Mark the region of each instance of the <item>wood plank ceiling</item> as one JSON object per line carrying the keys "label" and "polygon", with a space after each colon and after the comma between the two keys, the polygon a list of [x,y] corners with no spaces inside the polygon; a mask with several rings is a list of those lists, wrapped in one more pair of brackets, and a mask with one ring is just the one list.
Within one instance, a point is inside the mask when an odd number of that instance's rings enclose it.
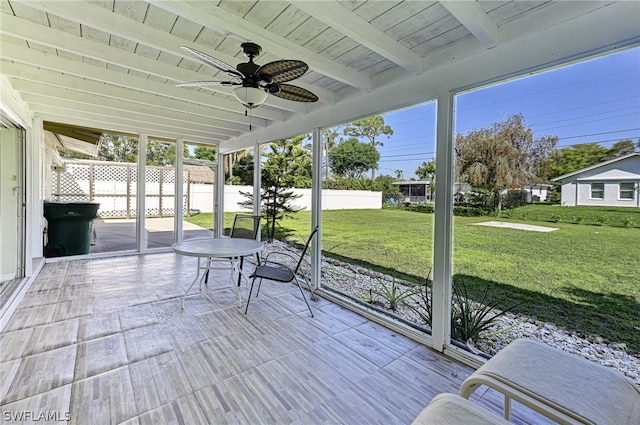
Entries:
{"label": "wood plank ceiling", "polygon": [[[223,151],[248,146],[264,137],[286,137],[287,128],[298,128],[307,117],[307,129],[379,112],[380,106],[367,101],[372,95],[399,84],[425,84],[420,77],[464,58],[485,54],[501,44],[543,33],[547,28],[592,13],[601,13],[611,2],[501,1],[456,2],[448,1],[234,1],[128,1],[116,0],[100,1],[2,0],[0,70],[33,112],[46,121],[106,130],[220,145]],[[280,59],[305,60],[311,70],[293,82],[319,96],[317,103],[300,103],[269,96],[265,104],[251,111],[252,138],[244,107],[232,96],[230,87],[180,88],[175,83],[204,80],[229,80],[227,75],[183,52],[181,45],[198,49],[233,66],[246,61],[239,44],[248,40],[264,47],[256,62],[261,64]],[[355,100],[358,105],[352,116],[331,114],[332,109]],[[385,102],[385,108],[409,101],[399,94],[398,99]],[[628,31],[620,35],[628,42]],[[266,128],[279,128],[268,134]]]}

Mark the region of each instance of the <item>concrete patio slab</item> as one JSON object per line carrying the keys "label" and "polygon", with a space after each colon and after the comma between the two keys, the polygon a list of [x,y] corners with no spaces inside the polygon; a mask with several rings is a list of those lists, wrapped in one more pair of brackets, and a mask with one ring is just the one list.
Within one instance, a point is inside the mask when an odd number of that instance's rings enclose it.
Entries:
{"label": "concrete patio slab", "polygon": [[493,227],[508,228],[520,230],[542,232],[551,232],[559,229],[557,228],[541,226],[523,224],[519,223],[515,223],[492,221],[487,222],[477,223],[473,224],[482,226]]}

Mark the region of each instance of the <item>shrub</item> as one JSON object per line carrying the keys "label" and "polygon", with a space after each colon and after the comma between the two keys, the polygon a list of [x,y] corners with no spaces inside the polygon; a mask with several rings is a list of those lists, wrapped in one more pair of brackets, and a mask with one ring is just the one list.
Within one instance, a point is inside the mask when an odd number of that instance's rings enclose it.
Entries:
{"label": "shrub", "polygon": [[583,224],[586,219],[586,217],[581,215],[582,216],[578,216],[574,215],[573,219],[576,224]]}
{"label": "shrub", "polygon": [[385,281],[380,279],[379,282],[382,289],[381,291],[376,293],[384,298],[389,304],[389,310],[396,311],[398,304],[407,298],[411,297],[415,292],[412,290],[400,290],[397,284],[394,276],[391,282],[387,284]]}
{"label": "shrub", "polygon": [[466,342],[470,340],[477,340],[481,334],[491,328],[499,317],[503,316],[521,304],[521,303],[514,304],[500,312],[497,307],[504,304],[509,298],[505,297],[490,302],[488,298],[489,292],[489,288],[485,286],[485,290],[479,302],[475,303],[472,301],[463,278],[460,278],[459,282],[453,285],[452,304],[452,321],[451,332],[452,338],[462,342]]}
{"label": "shrub", "polygon": [[425,213],[433,213],[435,212],[434,205],[432,204],[412,204],[405,208],[411,211]]}
{"label": "shrub", "polygon": [[[503,316],[523,303],[515,303],[503,310],[498,310],[498,306],[504,305],[510,298],[505,297],[489,302],[489,290],[487,286],[479,302],[473,302],[463,278],[460,278],[458,282],[454,281],[452,287],[452,302],[451,335],[453,339],[465,343],[470,340],[478,340],[481,333],[485,332],[491,328],[499,317]],[[419,286],[418,291],[414,292],[414,304],[409,306],[425,323],[428,327],[432,327],[432,281],[427,277],[425,284]]]}
{"label": "shrub", "polygon": [[429,278],[431,272],[429,272],[424,285],[419,285],[418,289],[415,293],[416,297],[414,297],[415,304],[409,306],[424,322],[430,329],[432,325],[432,304],[431,300],[432,286],[432,282]]}
{"label": "shrub", "polygon": [[477,207],[454,206],[453,211],[455,216],[466,216],[470,217],[481,216],[487,215],[487,211]]}
{"label": "shrub", "polygon": [[622,220],[623,225],[627,228],[636,226],[635,225],[635,221],[630,217],[623,217]]}
{"label": "shrub", "polygon": [[604,225],[609,221],[609,217],[601,214],[596,217],[596,223],[599,225]]}
{"label": "shrub", "polygon": [[560,223],[565,218],[563,214],[559,214],[556,213],[552,214],[551,215],[551,221],[555,223]]}

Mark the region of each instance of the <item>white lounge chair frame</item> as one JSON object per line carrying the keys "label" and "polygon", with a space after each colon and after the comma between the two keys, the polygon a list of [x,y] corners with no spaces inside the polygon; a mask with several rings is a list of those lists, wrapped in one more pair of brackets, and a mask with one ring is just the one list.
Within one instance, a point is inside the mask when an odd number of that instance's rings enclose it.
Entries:
{"label": "white lounge chair frame", "polygon": [[504,418],[509,421],[511,414],[511,399],[515,400],[545,416],[561,424],[601,424],[640,425],[640,388],[620,373],[612,369],[532,340],[521,339],[513,342],[488,361],[464,381],[460,389],[460,395],[468,399],[480,386],[485,385],[504,395]]}

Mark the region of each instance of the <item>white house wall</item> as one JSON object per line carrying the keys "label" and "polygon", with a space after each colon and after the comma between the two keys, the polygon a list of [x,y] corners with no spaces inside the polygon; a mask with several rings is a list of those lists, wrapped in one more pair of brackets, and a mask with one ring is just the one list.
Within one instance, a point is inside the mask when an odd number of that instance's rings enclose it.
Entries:
{"label": "white house wall", "polygon": [[574,206],[578,205],[577,191],[577,187],[575,179],[571,179],[569,180],[565,180],[562,185],[561,190],[561,206]]}
{"label": "white house wall", "polygon": [[[592,206],[636,207],[640,206],[640,194],[638,191],[640,184],[640,156],[636,155],[626,159],[603,165],[600,167],[577,174],[564,180],[562,186],[561,192],[562,206],[575,206],[577,205]],[[636,189],[634,193],[634,199],[619,199],[619,186],[621,182],[634,182]],[[591,198],[591,183],[604,183],[604,199],[595,199]]]}

